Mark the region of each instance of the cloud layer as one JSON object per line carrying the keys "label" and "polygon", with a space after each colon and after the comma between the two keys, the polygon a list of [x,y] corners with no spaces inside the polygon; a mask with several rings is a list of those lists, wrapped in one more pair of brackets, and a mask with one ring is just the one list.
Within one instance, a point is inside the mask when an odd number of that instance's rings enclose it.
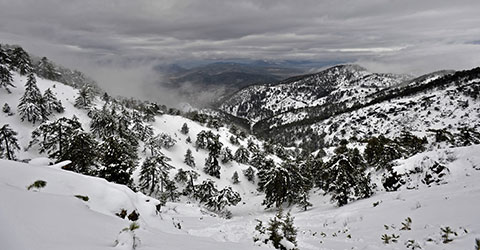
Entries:
{"label": "cloud layer", "polygon": [[[238,58],[280,60],[286,59],[358,62],[374,71],[419,74],[441,69],[462,69],[480,65],[480,0],[357,0],[204,0],[103,0],[0,0],[0,37],[3,42],[19,44],[38,55],[46,55],[66,65],[84,70],[95,75],[97,70],[120,65],[119,69],[140,68],[157,63],[194,60]],[[109,81],[105,76],[102,80]]]}

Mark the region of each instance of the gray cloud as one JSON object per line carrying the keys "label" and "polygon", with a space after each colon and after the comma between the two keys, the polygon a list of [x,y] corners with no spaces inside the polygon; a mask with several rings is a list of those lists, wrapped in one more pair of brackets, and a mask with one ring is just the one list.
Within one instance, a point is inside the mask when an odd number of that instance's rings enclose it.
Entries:
{"label": "gray cloud", "polygon": [[144,76],[152,64],[186,60],[195,60],[240,58],[276,60],[288,59],[357,62],[375,71],[387,71],[418,74],[446,68],[457,69],[479,66],[480,4],[479,0],[387,0],[365,0],[359,1],[337,0],[240,0],[233,1],[217,0],[202,1],[188,0],[137,1],[125,0],[41,0],[0,0],[0,36],[3,42],[19,44],[38,55],[46,55],[65,65],[83,70],[102,81],[113,82],[114,76],[105,72],[128,73],[129,82],[142,81],[150,82]]}

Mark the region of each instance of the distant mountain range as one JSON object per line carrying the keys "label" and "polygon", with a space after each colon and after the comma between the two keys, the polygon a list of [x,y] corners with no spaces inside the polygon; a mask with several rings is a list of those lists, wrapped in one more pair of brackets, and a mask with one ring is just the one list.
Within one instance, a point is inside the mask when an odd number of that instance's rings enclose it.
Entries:
{"label": "distant mountain range", "polygon": [[[207,105],[218,104],[219,101],[241,89],[251,85],[270,83],[280,81],[289,77],[304,74],[314,68],[319,68],[332,63],[332,62],[290,61],[274,62],[258,60],[243,63],[235,62],[218,62],[206,64],[188,68],[176,64],[166,65],[157,65],[154,70],[166,75],[167,82],[163,82],[162,85],[172,89],[178,90],[192,102],[196,104]],[[199,92],[205,92],[209,93],[211,97],[209,103],[198,99]]]}

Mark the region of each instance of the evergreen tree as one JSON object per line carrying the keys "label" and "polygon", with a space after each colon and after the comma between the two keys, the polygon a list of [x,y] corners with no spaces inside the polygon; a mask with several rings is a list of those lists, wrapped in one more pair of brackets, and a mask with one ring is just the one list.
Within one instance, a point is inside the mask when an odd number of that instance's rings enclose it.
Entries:
{"label": "evergreen tree", "polygon": [[0,129],[0,157],[6,156],[6,159],[11,160],[15,160],[15,151],[20,149],[20,146],[18,145],[18,141],[16,137],[17,133],[9,127],[9,124],[4,124]]}
{"label": "evergreen tree", "polygon": [[179,169],[179,170],[175,177],[175,180],[180,183],[185,184],[185,187],[183,191],[183,195],[188,195],[195,194],[195,188],[194,181],[199,177],[198,173],[192,170],[190,170],[184,171],[183,169]]}
{"label": "evergreen tree", "polygon": [[184,134],[188,134],[189,132],[189,128],[187,124],[188,123],[184,123],[181,128],[181,133]]}
{"label": "evergreen tree", "polygon": [[71,119],[63,117],[55,121],[42,124],[36,129],[32,133],[32,140],[29,145],[29,147],[39,143],[40,149],[40,153],[48,152],[50,158],[55,158],[59,161],[66,152],[65,151],[70,142],[71,139],[75,133],[82,130],[81,125],[77,117],[73,116],[73,118]]}
{"label": "evergreen tree", "polygon": [[87,109],[92,105],[94,97],[95,97],[93,89],[89,85],[85,85],[78,91],[78,95],[76,99],[75,98],[75,102],[74,106],[81,109]]}
{"label": "evergreen tree", "polygon": [[58,160],[60,161],[69,160],[73,162],[67,166],[66,169],[83,174],[90,175],[96,175],[98,157],[99,157],[98,147],[98,143],[95,139],[92,134],[79,130],[74,130],[72,136],[68,139],[64,149],[60,155],[59,153]]}
{"label": "evergreen tree", "polygon": [[264,191],[266,196],[262,204],[268,208],[274,205],[279,208],[285,201],[290,205],[298,201],[298,194],[304,187],[305,178],[301,175],[299,170],[295,163],[287,161],[278,166],[274,165],[268,169],[264,169],[259,172],[259,190]]}
{"label": "evergreen tree", "polygon": [[53,93],[49,87],[44,93],[43,95],[44,105],[45,103],[45,108],[48,113],[52,113],[54,111],[61,113],[64,111],[64,107],[62,105],[61,101],[57,99],[55,95]]}
{"label": "evergreen tree", "polygon": [[217,178],[220,178],[220,170],[221,168],[217,159],[214,155],[210,153],[208,157],[205,159],[205,163],[204,172],[208,174]]}
{"label": "evergreen tree", "polygon": [[57,80],[58,74],[55,69],[55,67],[46,57],[42,57],[41,59],[36,66],[35,70],[36,70],[37,75],[46,79],[49,79],[54,81]]}
{"label": "evergreen tree", "polygon": [[27,82],[25,86],[25,90],[24,94],[20,99],[18,107],[20,117],[23,122],[26,118],[28,122],[32,122],[35,124],[36,121],[41,121],[45,120],[48,115],[43,98],[40,91],[37,86],[35,76],[29,73]]}
{"label": "evergreen tree", "polygon": [[251,167],[246,168],[248,169],[243,170],[243,172],[244,176],[248,179],[247,180],[253,183],[255,183],[255,170]]}
{"label": "evergreen tree", "polygon": [[293,219],[289,212],[285,215],[283,214],[283,210],[280,208],[275,217],[269,220],[268,227],[263,226],[262,220],[258,222],[260,223],[254,229],[258,232],[254,238],[255,242],[259,241],[265,244],[272,244],[276,249],[285,250],[298,250],[297,245],[296,238],[297,234],[297,230],[293,223],[294,223]]}
{"label": "evergreen tree", "polygon": [[231,161],[234,157],[230,148],[226,147],[223,147],[220,153],[220,158],[222,163],[225,164]]}
{"label": "evergreen tree", "polygon": [[2,108],[2,112],[6,113],[9,116],[13,115],[13,112],[12,114],[11,109],[9,105],[7,104],[9,103],[5,103],[3,107]]}
{"label": "evergreen tree", "polygon": [[10,57],[11,61],[10,63],[11,69],[18,71],[21,75],[25,75],[32,72],[32,68],[31,64],[30,57],[27,52],[22,49],[24,48],[18,47],[17,47],[11,52]]}
{"label": "evergreen tree", "polygon": [[109,110],[105,104],[101,110],[94,109],[89,112],[90,119],[91,117],[90,124],[90,129],[94,135],[101,139],[105,139],[113,136],[118,133],[119,125],[116,116],[116,112],[113,110]]}
{"label": "evergreen tree", "polygon": [[324,191],[332,193],[332,200],[337,202],[340,207],[346,204],[351,200],[358,198],[364,198],[369,197],[372,193],[370,186],[370,177],[363,175],[366,168],[364,161],[357,149],[347,149],[335,150],[340,153],[333,157],[325,166],[326,172],[324,176]]}
{"label": "evergreen tree", "polygon": [[186,143],[191,143],[192,142],[190,137],[189,135],[186,139]]}
{"label": "evergreen tree", "polygon": [[234,191],[233,191],[231,187],[227,187],[217,192],[216,192],[208,198],[207,203],[206,202],[207,207],[211,208],[217,211],[221,211],[227,206],[234,206],[238,204],[241,200],[240,194]]}
{"label": "evergreen tree", "polygon": [[176,202],[179,200],[180,194],[177,190],[177,188],[174,181],[172,181],[168,179],[166,179],[165,182],[165,193],[168,199],[172,202]]}
{"label": "evergreen tree", "polygon": [[391,140],[381,135],[378,137],[373,137],[367,141],[367,145],[364,151],[364,157],[368,165],[374,167],[378,169],[391,168],[391,162],[396,159],[402,157],[402,153],[398,145]]}
{"label": "evergreen tree", "polygon": [[176,144],[176,140],[175,140],[169,135],[165,133],[161,133],[155,137],[160,143],[162,147],[168,149],[172,147]]}
{"label": "evergreen tree", "polygon": [[194,158],[192,154],[192,151],[189,149],[187,149],[184,160],[184,163],[189,166],[193,168],[195,167],[195,163]]}
{"label": "evergreen tree", "polygon": [[239,145],[240,144],[238,138],[232,135],[233,136],[230,136],[229,140],[231,144],[235,145]]}
{"label": "evergreen tree", "polygon": [[156,155],[147,158],[142,165],[140,173],[140,189],[149,195],[159,192],[163,193],[164,187],[168,179],[169,170],[173,168],[169,163],[168,165],[169,158],[163,155]]}
{"label": "evergreen tree", "polygon": [[132,116],[132,121],[133,125],[131,129],[134,134],[140,141],[147,142],[153,135],[154,134],[152,126],[143,122],[141,115],[137,112],[135,111]]}
{"label": "evergreen tree", "polygon": [[247,147],[250,152],[254,154],[259,152],[259,148],[257,144],[254,143],[252,139],[249,139],[247,143]]}
{"label": "evergreen tree", "polygon": [[15,87],[15,85],[13,83],[13,78],[8,68],[0,64],[0,88],[4,88],[10,95],[11,92],[9,88],[10,87],[16,88]]}
{"label": "evergreen tree", "polygon": [[233,184],[237,184],[240,183],[239,178],[238,172],[236,171],[235,171],[232,177],[232,180]]}
{"label": "evergreen tree", "polygon": [[202,183],[195,186],[195,192],[194,194],[197,199],[202,203],[207,202],[211,197],[215,196],[218,192],[217,188],[215,186],[213,181],[209,179],[207,179],[202,182]]}
{"label": "evergreen tree", "polygon": [[249,160],[250,154],[250,153],[246,147],[240,146],[236,151],[234,157],[236,161],[240,163],[247,164]]}
{"label": "evergreen tree", "polygon": [[99,175],[107,180],[117,183],[129,185],[132,183],[131,176],[133,171],[136,166],[138,157],[136,151],[136,146],[131,144],[126,140],[118,136],[110,136],[112,137],[105,138],[104,142],[100,146],[100,150],[103,154],[100,161],[103,167],[100,171]]}

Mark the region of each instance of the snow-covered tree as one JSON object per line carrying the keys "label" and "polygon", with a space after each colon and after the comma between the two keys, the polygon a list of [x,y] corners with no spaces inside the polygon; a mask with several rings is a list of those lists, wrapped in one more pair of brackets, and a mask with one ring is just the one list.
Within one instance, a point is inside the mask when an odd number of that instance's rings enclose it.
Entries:
{"label": "snow-covered tree", "polygon": [[153,128],[150,124],[146,124],[144,123],[140,113],[136,111],[134,111],[132,115],[132,121],[133,127],[132,125],[131,129],[137,138],[144,142],[148,141],[153,135],[154,134],[153,129]]}
{"label": "snow-covered tree", "polygon": [[16,47],[11,52],[9,56],[10,60],[10,65],[11,69],[18,71],[21,75],[25,75],[32,72],[32,67],[30,57],[27,52],[20,47]]}
{"label": "snow-covered tree", "polygon": [[121,184],[131,184],[131,175],[137,164],[137,160],[138,158],[136,150],[136,146],[131,144],[125,139],[118,136],[111,136],[104,139],[104,142],[100,146],[100,150],[103,154],[100,161],[103,167],[100,171],[99,175],[109,181],[115,182]]}
{"label": "snow-covered tree", "polygon": [[279,208],[285,201],[290,205],[297,202],[299,191],[303,189],[305,178],[301,174],[297,166],[294,162],[287,161],[279,165],[272,164],[273,166],[267,169],[262,169],[259,173],[259,189],[265,192],[265,197],[263,204],[268,208],[274,205]]}
{"label": "snow-covered tree", "polygon": [[209,179],[205,180],[200,184],[196,185],[195,186],[195,196],[201,203],[206,202],[212,197],[218,193],[218,191],[213,181]]}
{"label": "snow-covered tree", "polygon": [[7,92],[7,93],[11,93],[9,87],[11,87],[15,88],[15,84],[14,86],[13,81],[12,75],[7,67],[4,66],[0,64],[0,88],[4,88]]}
{"label": "snow-covered tree", "polygon": [[181,128],[181,133],[184,134],[188,134],[189,132],[189,128],[187,124],[188,123],[184,123]]}
{"label": "snow-covered tree", "polygon": [[164,187],[168,178],[169,170],[173,168],[168,162],[170,159],[162,154],[158,155],[147,157],[142,165],[140,173],[140,189],[147,194],[150,195],[157,193],[158,191],[163,192]]}
{"label": "snow-covered tree", "polygon": [[4,157],[9,160],[15,160],[15,151],[20,149],[20,146],[18,145],[18,141],[16,137],[17,133],[9,127],[9,124],[4,124],[0,129],[0,157]]}
{"label": "snow-covered tree", "polygon": [[195,162],[194,158],[192,154],[192,151],[189,149],[188,148],[184,157],[184,163],[189,166],[193,168],[195,167]]}
{"label": "snow-covered tree", "polygon": [[48,113],[52,113],[54,111],[61,113],[64,111],[64,107],[62,105],[61,101],[57,99],[53,92],[52,92],[50,88],[49,88],[44,92],[43,97],[45,107]]}
{"label": "snow-covered tree", "polygon": [[38,63],[35,68],[35,73],[36,71],[37,75],[46,79],[54,80],[58,80],[57,79],[60,74],[61,73],[56,72],[55,67],[46,57],[42,57],[40,61]]}
{"label": "snow-covered tree", "polygon": [[58,161],[69,160],[73,162],[64,168],[72,171],[88,175],[96,175],[99,153],[98,147],[98,143],[92,134],[79,130],[75,130],[67,141],[64,149],[58,157]]}
{"label": "snow-covered tree", "polygon": [[236,161],[240,163],[247,164],[249,161],[250,153],[246,147],[240,146],[236,151],[234,157]]}
{"label": "snow-covered tree", "polygon": [[188,170],[184,171],[183,169],[179,169],[178,173],[176,174],[175,179],[178,183],[185,184],[185,188],[182,192],[183,195],[190,195],[195,194],[195,187],[194,182],[200,175],[196,172],[192,170]]}
{"label": "snow-covered tree", "polygon": [[169,135],[165,133],[160,133],[154,138],[157,138],[162,146],[163,147],[167,149],[171,148],[172,147],[176,144],[176,140],[175,140]]}
{"label": "snow-covered tree", "polygon": [[206,206],[217,211],[221,211],[227,206],[234,206],[238,204],[241,200],[240,194],[236,192],[230,187],[225,187],[225,188],[215,193],[210,197],[208,199],[206,203]]}
{"label": "snow-covered tree", "polygon": [[248,179],[247,180],[253,183],[255,183],[255,170],[251,167],[249,166],[247,169],[243,170],[243,172],[244,176]]}
{"label": "snow-covered tree", "polygon": [[38,144],[40,148],[40,153],[48,152],[50,158],[54,158],[59,159],[65,152],[67,145],[69,144],[72,137],[78,130],[82,131],[81,125],[77,117],[73,116],[73,118],[71,119],[64,117],[58,119],[58,120],[41,124],[41,125],[32,132],[32,139],[28,147]]}
{"label": "snow-covered tree", "polygon": [[231,150],[227,147],[223,147],[220,153],[220,158],[222,163],[224,164],[229,162],[233,160],[234,158],[234,157]]}
{"label": "snow-covered tree", "polygon": [[22,121],[26,120],[35,124],[36,121],[45,121],[48,115],[42,95],[40,91],[37,86],[35,77],[33,74],[29,74],[28,79],[25,85],[25,90],[24,94],[20,99],[18,107],[20,117]]}
{"label": "snow-covered tree", "polygon": [[209,156],[205,159],[205,163],[204,172],[208,174],[217,178],[220,178],[220,170],[221,168],[217,159],[213,154],[209,154]]}
{"label": "snow-covered tree", "polygon": [[81,109],[88,109],[92,104],[95,96],[94,91],[92,87],[88,85],[84,85],[78,92],[78,95],[76,99],[75,98],[75,102],[74,106]]}
{"label": "snow-covered tree", "polygon": [[237,184],[241,181],[239,181],[239,176],[237,171],[235,171],[232,177],[232,180],[233,184]]}
{"label": "snow-covered tree", "polygon": [[270,219],[267,227],[263,225],[262,221],[258,221],[259,223],[255,228],[256,232],[253,239],[255,243],[256,242],[266,244],[271,244],[274,248],[282,250],[298,250],[297,245],[296,239],[297,233],[297,229],[294,225],[294,221],[289,212],[285,216],[282,209],[280,209],[274,218]]}
{"label": "snow-covered tree", "polygon": [[331,158],[330,161],[325,164],[324,183],[324,190],[332,194],[332,200],[336,202],[340,206],[347,204],[349,201],[360,198],[368,198],[372,193],[370,186],[370,178],[364,174],[365,169],[366,167],[363,159],[357,149],[348,149],[346,150],[336,150],[339,154]]}

